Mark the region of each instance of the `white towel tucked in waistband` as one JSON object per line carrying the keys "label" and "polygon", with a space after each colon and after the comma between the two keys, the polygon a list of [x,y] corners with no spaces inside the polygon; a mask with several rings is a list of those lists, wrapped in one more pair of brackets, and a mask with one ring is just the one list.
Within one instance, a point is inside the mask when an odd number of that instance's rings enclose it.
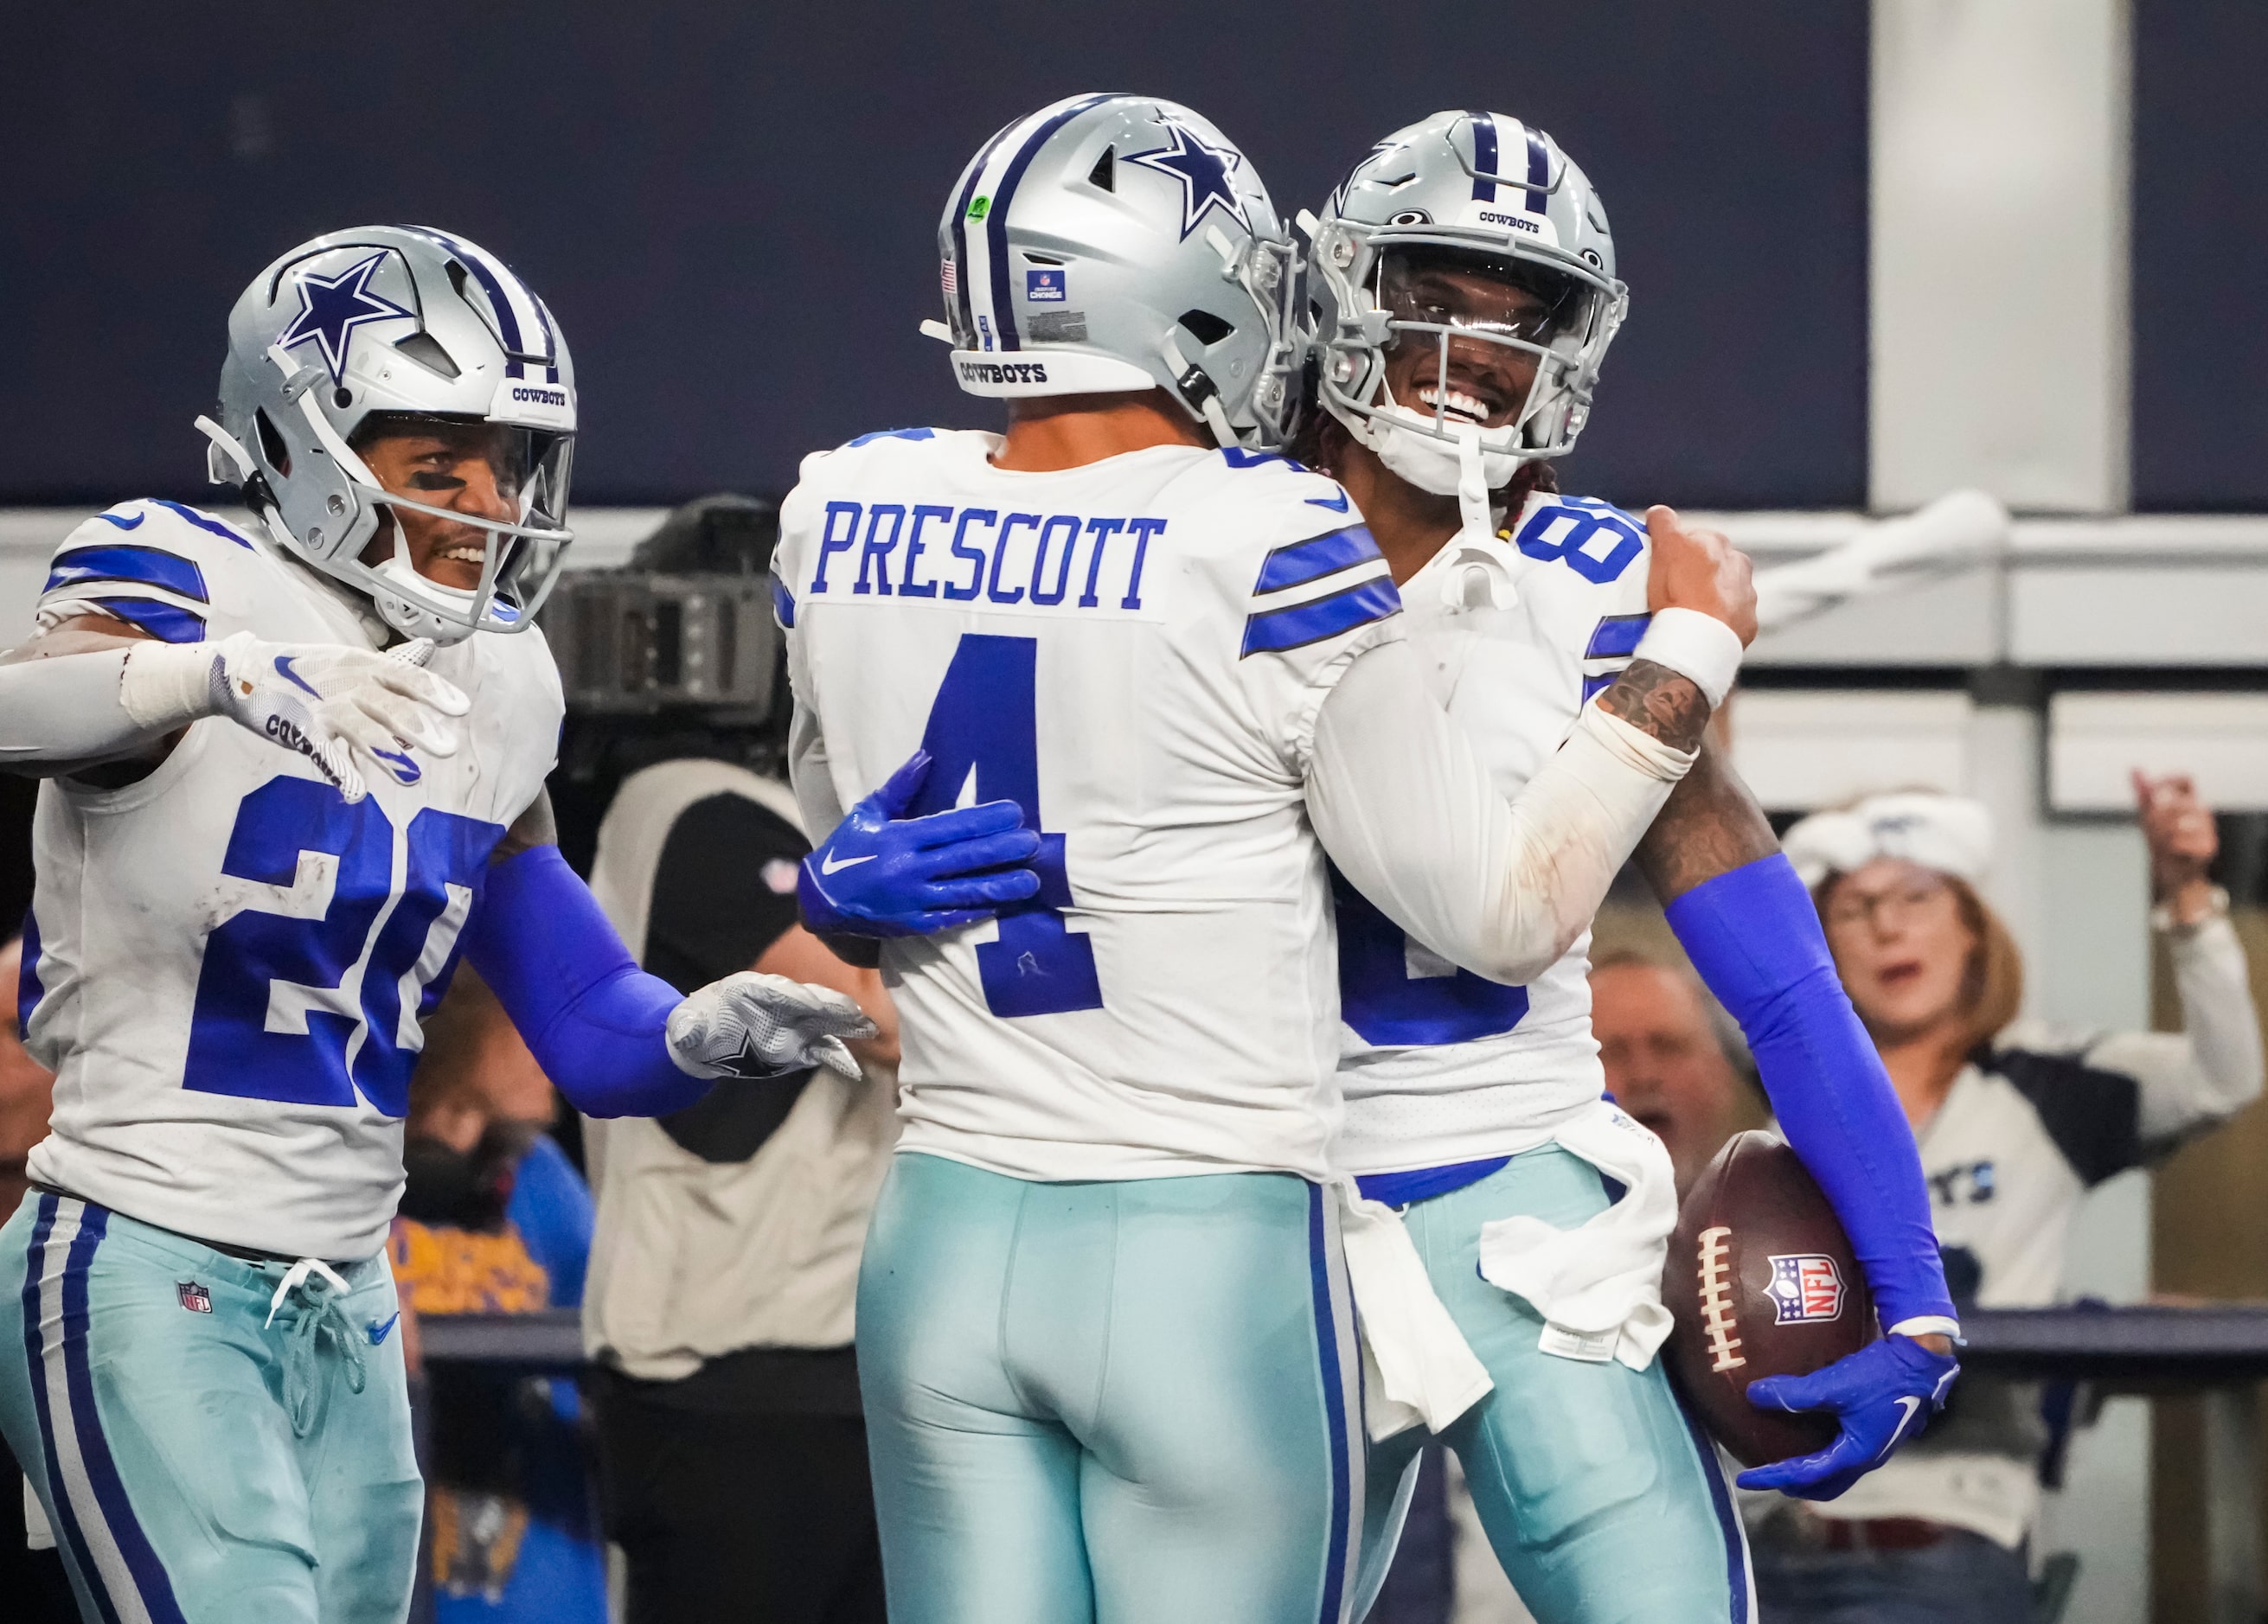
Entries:
{"label": "white towel tucked in waistband", "polygon": [[1528,1301],[1547,1321],[1538,1344],[1548,1354],[1599,1363],[1616,1359],[1633,1370],[1646,1370],[1671,1328],[1671,1318],[1660,1298],[1660,1284],[1677,1210],[1672,1160],[1656,1135],[1604,1099],[1585,1106],[1553,1128],[1546,1142],[1557,1143],[1627,1187],[1621,1199],[1576,1229],[1562,1231],[1537,1217],[1520,1216],[1491,1222],[1480,1230],[1479,1270],[1486,1281]]}
{"label": "white towel tucked in waistband", "polygon": [[1422,1423],[1437,1433],[1492,1389],[1492,1381],[1436,1295],[1423,1262],[1396,1211],[1362,1196],[1350,1176],[1336,1180],[1342,1203],[1341,1241],[1363,1336],[1366,1417],[1371,1439],[1377,1442]]}

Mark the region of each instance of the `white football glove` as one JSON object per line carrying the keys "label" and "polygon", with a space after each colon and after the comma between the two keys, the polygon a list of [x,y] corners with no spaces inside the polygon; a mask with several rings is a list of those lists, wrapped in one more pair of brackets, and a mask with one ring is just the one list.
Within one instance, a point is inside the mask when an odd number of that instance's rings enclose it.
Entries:
{"label": "white football glove", "polygon": [[431,640],[417,639],[382,652],[342,644],[272,644],[244,631],[217,643],[191,644],[138,643],[129,655],[122,680],[121,701],[135,722],[150,726],[178,726],[206,716],[221,716],[306,759],[352,803],[367,795],[364,768],[383,771],[399,782],[415,782],[421,769],[408,753],[414,747],[444,758],[458,749],[458,733],[446,719],[467,714],[470,702],[457,687],[422,668],[435,650]]}
{"label": "white football glove", "polygon": [[874,1038],[880,1030],[850,997],[833,990],[767,974],[740,972],[696,990],[675,1007],[666,1020],[666,1041],[676,1066],[695,1077],[760,1079],[818,1066],[825,1066],[856,1082],[862,1074],[843,1040]]}

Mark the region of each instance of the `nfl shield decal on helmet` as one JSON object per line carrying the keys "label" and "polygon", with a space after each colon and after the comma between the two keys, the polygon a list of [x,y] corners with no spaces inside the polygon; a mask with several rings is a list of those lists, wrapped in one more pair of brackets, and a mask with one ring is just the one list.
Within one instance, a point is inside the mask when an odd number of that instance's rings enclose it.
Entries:
{"label": "nfl shield decal on helmet", "polygon": [[1845,1290],[1833,1259],[1821,1254],[1771,1255],[1772,1277],[1766,1290],[1774,1306],[1776,1323],[1783,1324],[1835,1320],[1841,1314]]}
{"label": "nfl shield decal on helmet", "polygon": [[1027,300],[1031,302],[1062,302],[1067,298],[1065,273],[1062,268],[1031,268],[1026,272]]}
{"label": "nfl shield decal on helmet", "polygon": [[194,1312],[209,1314],[213,1312],[212,1303],[208,1289],[200,1283],[191,1280],[177,1282],[177,1295],[182,1309]]}

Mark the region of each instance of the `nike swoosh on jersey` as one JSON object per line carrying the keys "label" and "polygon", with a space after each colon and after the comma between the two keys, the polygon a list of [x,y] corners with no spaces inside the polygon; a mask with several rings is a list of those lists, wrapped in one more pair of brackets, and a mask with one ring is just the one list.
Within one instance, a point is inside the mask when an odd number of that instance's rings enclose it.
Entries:
{"label": "nike swoosh on jersey", "polygon": [[298,675],[291,666],[292,656],[278,655],[273,660],[274,668],[289,681],[310,695],[320,700],[322,694]]}
{"label": "nike swoosh on jersey", "polygon": [[147,517],[146,513],[137,513],[129,519],[106,512],[96,516],[117,527],[127,531],[139,527]]}
{"label": "nike swoosh on jersey", "polygon": [[873,860],[878,854],[872,854],[844,859],[836,859],[830,852],[822,857],[821,865],[822,876],[830,876],[844,869]]}
{"label": "nike swoosh on jersey", "polygon": [[1342,489],[1332,498],[1312,498],[1305,499],[1307,504],[1319,506],[1341,514],[1348,513],[1350,505],[1347,495]]}
{"label": "nike swoosh on jersey", "polygon": [[383,1322],[371,1322],[365,1328],[370,1342],[373,1347],[381,1345],[400,1319],[399,1309],[394,1314]]}

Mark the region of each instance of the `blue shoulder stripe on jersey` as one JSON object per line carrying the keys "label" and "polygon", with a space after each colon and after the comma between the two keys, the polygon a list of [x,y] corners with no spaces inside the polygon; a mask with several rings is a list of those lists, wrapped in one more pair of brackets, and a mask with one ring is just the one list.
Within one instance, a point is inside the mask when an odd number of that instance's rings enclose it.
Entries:
{"label": "blue shoulder stripe on jersey", "polygon": [[1267,555],[1254,590],[1256,593],[1264,593],[1303,584],[1364,562],[1381,560],[1383,555],[1368,529],[1360,525],[1276,548]]}
{"label": "blue shoulder stripe on jersey", "polygon": [[199,602],[210,601],[201,570],[194,561],[152,547],[126,545],[102,545],[66,549],[55,558],[42,594],[63,586],[96,582],[122,582],[158,587]]}
{"label": "blue shoulder stripe on jersey", "polygon": [[1279,652],[1312,643],[1399,613],[1403,605],[1391,578],[1381,575],[1346,590],[1294,606],[1248,616],[1240,658],[1259,652]]}
{"label": "blue shoulder stripe on jersey", "polygon": [[1631,656],[1650,621],[1650,613],[1602,617],[1584,651],[1586,658],[1622,658]]}
{"label": "blue shoulder stripe on jersey", "polygon": [[1020,350],[1020,341],[1013,312],[1006,219],[1013,194],[1025,172],[1045,142],[1058,129],[1082,113],[1112,98],[1108,93],[1091,95],[1056,114],[1031,134],[1008,165],[992,195],[985,219],[994,319],[998,327],[998,340],[1003,351]]}
{"label": "blue shoulder stripe on jersey", "polygon": [[244,535],[225,524],[181,503],[166,499],[154,499],[153,504],[166,509],[194,526],[222,537],[248,550],[254,550],[254,544]]}
{"label": "blue shoulder stripe on jersey", "polygon": [[770,581],[776,614],[783,628],[792,629],[795,625],[795,601],[792,594],[776,574]]}
{"label": "blue shoulder stripe on jersey", "polygon": [[917,427],[874,431],[861,435],[849,442],[843,449],[855,449],[880,440],[895,438],[913,441],[924,441],[934,437],[935,430],[928,427]]}
{"label": "blue shoulder stripe on jersey", "polygon": [[1498,135],[1493,116],[1485,111],[1467,114],[1472,123],[1475,150],[1472,197],[1473,201],[1491,202],[1497,197],[1493,177],[1497,171],[1498,146]]}
{"label": "blue shoulder stripe on jersey", "polygon": [[198,643],[206,639],[206,622],[202,617],[173,605],[146,599],[104,596],[99,599],[107,614],[141,628],[161,640],[174,643]]}

